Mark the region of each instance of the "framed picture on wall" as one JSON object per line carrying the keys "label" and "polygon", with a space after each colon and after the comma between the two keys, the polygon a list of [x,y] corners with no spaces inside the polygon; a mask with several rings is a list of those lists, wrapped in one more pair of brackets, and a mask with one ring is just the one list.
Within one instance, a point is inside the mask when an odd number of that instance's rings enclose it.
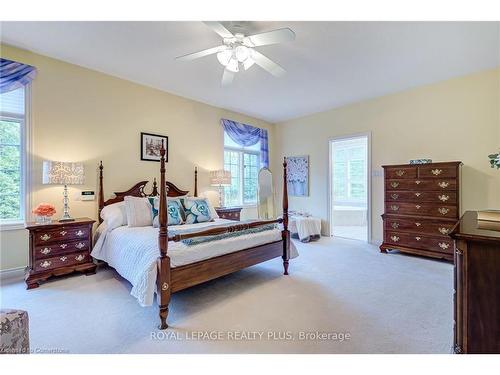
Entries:
{"label": "framed picture on wall", "polygon": [[164,147],[166,151],[165,155],[165,159],[168,163],[168,136],[159,135],[155,134],[141,132],[141,160],[148,161],[160,161],[160,152],[162,141],[164,142]]}
{"label": "framed picture on wall", "polygon": [[288,194],[291,196],[309,196],[309,156],[294,156],[290,157],[286,157],[287,165],[287,182]]}

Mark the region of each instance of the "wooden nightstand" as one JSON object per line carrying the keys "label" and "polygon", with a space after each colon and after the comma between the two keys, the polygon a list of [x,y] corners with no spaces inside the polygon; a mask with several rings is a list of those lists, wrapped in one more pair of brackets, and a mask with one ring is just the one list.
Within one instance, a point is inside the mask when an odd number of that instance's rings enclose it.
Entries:
{"label": "wooden nightstand", "polygon": [[225,219],[237,221],[240,221],[240,215],[242,208],[240,207],[233,207],[229,208],[219,207],[214,208],[221,219]]}
{"label": "wooden nightstand", "polygon": [[39,286],[39,282],[47,280],[50,276],[57,276],[78,271],[88,274],[95,274],[96,266],[91,259],[90,252],[92,245],[92,226],[95,221],[89,218],[79,218],[74,221],[61,223],[56,221],[49,224],[45,224],[27,223],[25,227],[29,232],[30,237],[29,254],[29,265],[26,269],[25,278],[28,290]]}

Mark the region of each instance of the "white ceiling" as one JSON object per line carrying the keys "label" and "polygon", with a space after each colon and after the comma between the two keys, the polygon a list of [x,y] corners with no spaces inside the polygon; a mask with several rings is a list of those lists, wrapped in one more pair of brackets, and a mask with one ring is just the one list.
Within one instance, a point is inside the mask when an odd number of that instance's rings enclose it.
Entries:
{"label": "white ceiling", "polygon": [[[0,27],[0,40],[5,43],[153,87],[185,97],[273,122],[278,122],[362,100],[494,67],[500,65],[500,22],[240,22],[251,34],[282,27],[290,27],[297,34],[294,42],[257,48],[288,71],[283,78],[275,78],[256,65],[248,71],[238,73],[232,87],[222,88],[220,82],[223,69],[214,55],[190,62],[175,61],[173,57],[215,46],[221,43],[221,38],[201,22],[1,22]],[[236,24],[225,23],[230,30]]]}

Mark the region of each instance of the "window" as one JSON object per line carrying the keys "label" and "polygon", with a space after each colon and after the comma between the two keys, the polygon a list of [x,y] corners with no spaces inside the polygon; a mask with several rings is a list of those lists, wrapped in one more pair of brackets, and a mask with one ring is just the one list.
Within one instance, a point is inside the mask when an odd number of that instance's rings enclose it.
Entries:
{"label": "window", "polygon": [[25,199],[26,193],[25,189],[26,141],[25,110],[25,88],[24,87],[5,93],[0,94],[0,224],[19,223],[25,221]]}
{"label": "window", "polygon": [[225,187],[224,192],[224,206],[252,205],[257,203],[258,174],[260,167],[260,142],[254,145],[246,147],[241,146],[235,142],[224,132],[224,169],[231,172],[231,186]]}

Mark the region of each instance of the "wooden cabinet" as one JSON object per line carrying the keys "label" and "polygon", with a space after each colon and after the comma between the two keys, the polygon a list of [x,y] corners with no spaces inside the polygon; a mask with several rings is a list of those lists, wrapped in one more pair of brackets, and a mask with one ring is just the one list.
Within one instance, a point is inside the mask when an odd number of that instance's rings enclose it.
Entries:
{"label": "wooden cabinet", "polygon": [[240,221],[240,216],[242,208],[240,207],[233,207],[229,208],[220,207],[216,208],[214,208],[221,219],[225,219],[237,221]]}
{"label": "wooden cabinet", "polygon": [[29,256],[29,265],[26,270],[25,280],[27,285],[27,289],[35,288],[39,286],[39,282],[46,280],[50,277],[66,274],[77,271],[82,271],[88,273],[95,273],[96,266],[93,262],[90,253],[92,245],[92,226],[95,221],[88,218],[81,218],[74,221],[61,223],[57,222],[46,224],[27,223],[26,228],[29,232],[30,241]]}
{"label": "wooden cabinet", "polygon": [[444,259],[453,260],[453,242],[449,239],[448,234],[458,220],[460,212],[459,196],[460,176],[460,168],[461,162],[452,162],[436,163],[417,165],[398,165],[384,166],[384,193],[385,201],[383,218],[384,224],[384,240],[380,248],[383,253],[390,249],[396,249],[404,252]]}
{"label": "wooden cabinet", "polygon": [[489,222],[485,223],[477,222],[477,212],[468,211],[463,216],[450,234],[455,240],[454,253],[455,257],[454,280],[455,291],[454,296],[454,351],[459,354],[486,353],[495,353],[500,354],[500,223]]}

